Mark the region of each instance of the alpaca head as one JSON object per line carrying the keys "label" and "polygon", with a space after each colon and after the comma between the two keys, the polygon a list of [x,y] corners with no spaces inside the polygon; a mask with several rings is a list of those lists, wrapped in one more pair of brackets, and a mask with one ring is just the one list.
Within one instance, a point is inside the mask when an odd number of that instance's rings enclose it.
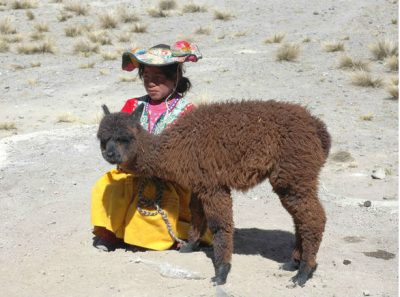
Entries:
{"label": "alpaca head", "polygon": [[97,136],[100,141],[101,152],[104,159],[111,164],[115,164],[122,165],[137,155],[137,150],[136,135],[141,128],[139,120],[143,110],[143,104],[130,114],[121,112],[111,113],[105,105],[102,106],[105,114],[99,125]]}

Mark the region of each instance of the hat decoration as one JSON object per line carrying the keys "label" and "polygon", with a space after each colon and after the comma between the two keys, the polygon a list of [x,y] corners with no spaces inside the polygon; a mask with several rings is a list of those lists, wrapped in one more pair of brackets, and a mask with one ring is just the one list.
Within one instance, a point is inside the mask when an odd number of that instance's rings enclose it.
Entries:
{"label": "hat decoration", "polygon": [[184,40],[176,41],[172,46],[161,44],[157,45],[148,49],[136,49],[123,53],[122,58],[122,69],[128,71],[132,71],[137,68],[141,64],[153,66],[163,66],[172,64],[177,63],[192,62],[196,62],[203,57],[202,56],[196,44],[194,44]]}

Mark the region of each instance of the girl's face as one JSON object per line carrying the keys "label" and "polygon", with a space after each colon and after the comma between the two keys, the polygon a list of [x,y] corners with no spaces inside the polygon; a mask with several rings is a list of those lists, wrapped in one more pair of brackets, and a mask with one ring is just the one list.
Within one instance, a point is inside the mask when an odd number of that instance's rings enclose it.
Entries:
{"label": "girl's face", "polygon": [[152,100],[159,101],[165,99],[169,95],[170,95],[174,88],[175,81],[167,78],[160,69],[159,67],[151,66],[145,66],[143,73],[143,80],[144,86],[148,95],[149,95]]}

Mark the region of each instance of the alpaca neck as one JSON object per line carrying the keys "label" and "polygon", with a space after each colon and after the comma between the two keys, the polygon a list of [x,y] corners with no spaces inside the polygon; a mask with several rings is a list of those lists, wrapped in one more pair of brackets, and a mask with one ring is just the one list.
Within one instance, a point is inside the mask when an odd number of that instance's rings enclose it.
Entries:
{"label": "alpaca neck", "polygon": [[159,136],[153,135],[149,133],[143,129],[139,129],[137,136],[136,142],[137,148],[137,152],[135,158],[135,160],[131,160],[129,166],[131,170],[135,173],[139,175],[148,176],[159,176],[162,171],[160,167],[160,153]]}

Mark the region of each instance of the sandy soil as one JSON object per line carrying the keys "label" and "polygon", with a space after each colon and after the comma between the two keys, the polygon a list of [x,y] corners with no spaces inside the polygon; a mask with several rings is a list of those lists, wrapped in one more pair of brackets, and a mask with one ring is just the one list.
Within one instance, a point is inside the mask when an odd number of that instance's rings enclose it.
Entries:
{"label": "sandy soil", "polygon": [[[0,236],[0,279],[2,296],[175,296],[398,296],[398,100],[392,100],[384,88],[368,88],[351,85],[350,71],[337,68],[340,52],[324,52],[321,43],[332,40],[343,41],[347,55],[370,62],[371,74],[386,81],[399,74],[388,69],[385,63],[373,60],[368,46],[380,39],[398,40],[398,6],[397,1],[260,1],[207,1],[195,1],[207,7],[207,12],[182,14],[183,1],[177,2],[178,8],[165,18],[151,18],[146,11],[159,2],[119,1],[79,1],[91,5],[88,16],[75,16],[65,22],[59,22],[57,17],[65,4],[42,0],[32,11],[36,19],[29,21],[24,10],[10,10],[11,1],[0,1],[0,20],[11,15],[18,36],[24,39],[10,45],[10,50],[0,54],[0,123],[15,124],[16,129],[0,130],[0,210],[3,227]],[[186,255],[175,251],[134,253],[120,249],[109,254],[93,249],[89,212],[90,189],[96,179],[111,167],[101,158],[95,135],[101,104],[106,103],[114,110],[119,109],[126,99],[143,94],[141,82],[121,82],[120,59],[103,61],[101,51],[115,52],[132,47],[168,43],[183,37],[189,38],[198,44],[205,58],[198,63],[187,65],[187,73],[194,86],[188,98],[196,102],[235,99],[273,99],[301,103],[326,122],[333,139],[332,153],[321,175],[320,197],[327,212],[328,221],[324,238],[318,256],[319,268],[304,288],[292,288],[290,279],[295,273],[279,270],[280,265],[289,259],[294,239],[292,221],[266,182],[245,193],[234,193],[234,211],[236,228],[233,267],[226,285],[214,288],[210,282],[213,272],[209,249]],[[120,23],[118,28],[108,30],[114,44],[101,46],[100,53],[85,57],[73,53],[74,44],[79,38],[65,37],[64,28],[74,24],[92,24],[99,31],[98,15],[106,11],[111,11],[121,3],[134,9],[143,24],[148,24],[147,33],[131,33],[131,42],[118,42],[118,37],[133,25]],[[58,50],[55,54],[17,54],[18,45],[31,42],[28,34],[34,31],[34,24],[46,22],[50,31],[43,33],[53,40]],[[277,62],[274,55],[280,44],[264,44],[265,39],[280,31],[286,33],[284,41],[300,44],[301,52],[296,62]],[[214,20],[214,10],[229,11],[234,17],[229,21]],[[380,168],[386,173],[384,179],[372,179],[371,173]],[[201,26],[210,28],[209,36],[192,33]],[[346,159],[334,158],[341,150],[351,155]],[[95,62],[94,68],[80,69],[79,64]],[[40,63],[40,67],[31,67],[31,63]],[[373,115],[371,120],[361,118]]]}

